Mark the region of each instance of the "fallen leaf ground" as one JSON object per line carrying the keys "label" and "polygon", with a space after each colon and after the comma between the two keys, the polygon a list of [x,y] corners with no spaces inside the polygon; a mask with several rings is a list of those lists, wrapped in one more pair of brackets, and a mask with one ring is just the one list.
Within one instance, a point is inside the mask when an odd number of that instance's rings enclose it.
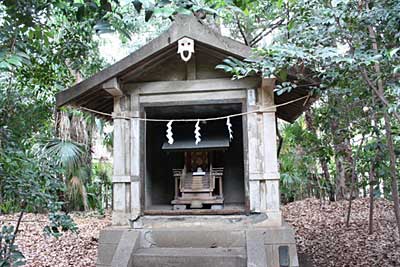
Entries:
{"label": "fallen leaf ground", "polygon": [[[374,231],[373,235],[368,235],[368,212],[369,207],[367,199],[358,199],[353,202],[353,207],[350,228],[345,227],[345,216],[348,203],[344,201],[321,204],[319,200],[307,199],[283,206],[283,213],[287,222],[293,226],[296,231],[296,239],[298,252],[312,261],[312,266],[372,266],[376,267],[389,266],[400,266],[400,242],[395,225],[395,220],[391,203],[385,200],[377,200],[375,204]],[[101,217],[79,214],[74,214],[73,218],[80,228],[80,234],[67,233],[58,239],[47,237],[43,234],[43,228],[47,222],[47,216],[42,214],[28,214],[24,217],[17,243],[26,257],[27,266],[42,267],[59,267],[74,266],[78,267],[95,266],[99,231],[110,224],[110,216]],[[18,215],[0,216],[0,221],[14,224]]]}
{"label": "fallen leaf ground", "polygon": [[348,201],[341,201],[322,204],[319,200],[313,199],[306,199],[306,200],[294,202],[287,205],[283,206],[283,213],[286,220],[296,231],[296,238],[297,248],[299,253],[307,256],[313,262],[312,266],[371,266],[375,267],[392,266],[400,266],[400,242],[396,227],[394,214],[391,202],[381,199],[375,201],[374,210],[374,231],[372,235],[368,234],[369,199],[358,199],[353,201],[350,225],[347,229],[345,224],[348,205]]}
{"label": "fallen leaf ground", "polygon": [[[81,267],[95,266],[97,254],[97,247],[99,234],[100,230],[111,224],[110,216],[101,217],[78,214],[71,215],[79,228],[79,234],[68,232],[58,239],[43,235],[43,227],[48,223],[47,215],[41,214],[28,214],[23,217],[23,221],[20,227],[21,231],[18,237],[17,242],[19,248],[25,256],[27,264],[24,266],[35,267],[64,267],[68,266]],[[6,222],[15,224],[16,216],[8,215],[6,216],[0,216],[0,222],[6,220]]]}

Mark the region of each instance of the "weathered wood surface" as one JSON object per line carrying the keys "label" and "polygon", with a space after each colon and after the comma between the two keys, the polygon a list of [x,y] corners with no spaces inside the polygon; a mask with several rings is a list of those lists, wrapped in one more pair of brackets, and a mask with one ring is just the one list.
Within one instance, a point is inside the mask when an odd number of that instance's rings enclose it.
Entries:
{"label": "weathered wood surface", "polygon": [[128,92],[136,92],[140,95],[166,94],[175,93],[182,93],[205,92],[219,91],[234,90],[238,90],[250,88],[254,88],[258,87],[260,83],[260,79],[258,78],[246,78],[238,80],[232,80],[228,78],[198,80],[176,81],[143,82],[141,83],[128,83],[124,85],[124,89]]}
{"label": "weathered wood surface", "polygon": [[244,210],[234,209],[225,209],[217,210],[205,209],[201,209],[195,210],[197,209],[192,209],[190,210],[146,210],[144,211],[144,215],[238,215],[243,214],[246,212]]}
{"label": "weathered wood surface", "polygon": [[243,99],[247,96],[245,90],[226,90],[228,91],[206,92],[199,92],[188,94],[187,93],[173,94],[167,97],[164,95],[148,95],[140,96],[140,103],[165,103],[176,102],[181,104],[187,104],[183,102],[200,101],[205,104],[208,102],[222,101],[227,100],[238,100]]}
{"label": "weathered wood surface", "polygon": [[123,94],[122,89],[121,91],[120,85],[117,79],[118,78],[113,78],[102,84],[102,89],[106,90],[107,92],[113,96],[122,96]]}

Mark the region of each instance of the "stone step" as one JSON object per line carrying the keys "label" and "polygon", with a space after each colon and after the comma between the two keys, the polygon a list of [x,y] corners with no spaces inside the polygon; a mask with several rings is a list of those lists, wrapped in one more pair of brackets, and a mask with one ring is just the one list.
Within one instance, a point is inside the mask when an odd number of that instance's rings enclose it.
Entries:
{"label": "stone step", "polygon": [[227,231],[223,230],[203,229],[199,230],[185,230],[174,228],[169,229],[157,230],[149,230],[141,232],[141,240],[140,247],[145,248],[149,247],[184,248],[206,248],[223,247],[228,248],[241,247],[245,247],[246,243],[245,232],[240,230],[231,230]]}
{"label": "stone step", "polygon": [[164,248],[153,247],[155,248],[143,248],[136,251],[133,256],[133,262],[131,267],[160,267],[164,266],[175,267],[232,267],[245,267],[247,263],[246,258],[246,252],[244,248]]}

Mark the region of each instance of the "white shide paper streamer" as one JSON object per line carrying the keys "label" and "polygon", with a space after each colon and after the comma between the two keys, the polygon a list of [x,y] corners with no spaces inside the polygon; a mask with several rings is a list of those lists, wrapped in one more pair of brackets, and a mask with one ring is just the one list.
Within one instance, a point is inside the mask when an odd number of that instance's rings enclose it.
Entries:
{"label": "white shide paper streamer", "polygon": [[230,117],[228,117],[226,123],[228,129],[229,135],[229,140],[231,141],[233,138],[233,134],[232,125],[230,121]]}
{"label": "white shide paper streamer", "polygon": [[168,142],[171,146],[174,142],[172,130],[172,126],[173,120],[172,120],[168,122],[167,125],[166,138],[167,136]]}
{"label": "white shide paper streamer", "polygon": [[199,126],[200,120],[198,120],[195,126],[195,132],[194,130],[195,136],[195,143],[197,146],[199,142],[200,144],[201,140],[200,128]]}

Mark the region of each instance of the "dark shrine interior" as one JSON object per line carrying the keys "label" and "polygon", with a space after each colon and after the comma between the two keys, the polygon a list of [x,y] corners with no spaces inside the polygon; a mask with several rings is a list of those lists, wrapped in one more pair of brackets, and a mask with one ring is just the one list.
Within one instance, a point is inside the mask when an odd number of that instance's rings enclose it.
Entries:
{"label": "dark shrine interior", "polygon": [[[174,200],[176,193],[176,182],[174,178],[174,170],[181,170],[186,166],[188,172],[199,170],[208,172],[210,168],[223,168],[222,184],[223,200],[222,209],[244,210],[245,194],[243,148],[243,127],[242,116],[230,118],[233,132],[233,139],[229,142],[229,134],[225,119],[205,122],[200,120],[201,142],[196,146],[194,132],[196,122],[180,122],[176,121],[172,123],[172,129],[174,144],[168,145],[166,136],[167,122],[145,122],[144,126],[146,139],[145,166],[145,210],[172,210],[173,206],[170,202]],[[242,112],[242,103],[232,104],[214,104],[179,106],[145,107],[146,118],[168,119],[207,118],[224,116]],[[202,154],[203,160],[198,161],[195,157]],[[204,205],[200,209],[210,209],[210,205]],[[215,191],[219,190],[220,184],[215,183]]]}

